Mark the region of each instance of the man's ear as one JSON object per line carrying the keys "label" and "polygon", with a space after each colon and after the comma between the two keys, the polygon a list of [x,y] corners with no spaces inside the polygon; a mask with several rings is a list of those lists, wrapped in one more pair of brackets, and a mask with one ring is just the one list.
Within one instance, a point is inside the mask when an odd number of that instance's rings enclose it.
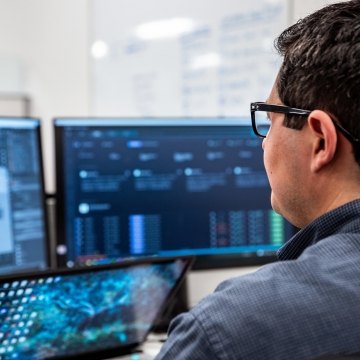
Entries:
{"label": "man's ear", "polygon": [[324,166],[328,165],[334,158],[337,147],[338,138],[336,129],[334,124],[330,116],[326,112],[319,110],[315,110],[310,113],[307,121],[311,135],[312,143],[312,150],[311,169],[313,172],[317,172],[321,170]]}

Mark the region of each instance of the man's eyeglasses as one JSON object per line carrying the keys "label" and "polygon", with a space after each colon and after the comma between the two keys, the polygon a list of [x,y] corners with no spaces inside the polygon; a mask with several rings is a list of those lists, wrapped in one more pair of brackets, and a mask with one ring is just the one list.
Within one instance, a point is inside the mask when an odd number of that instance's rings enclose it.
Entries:
{"label": "man's eyeglasses", "polygon": [[[270,127],[270,121],[267,114],[271,112],[278,113],[282,113],[288,115],[296,115],[305,116],[309,115],[312,111],[307,110],[289,107],[290,106],[269,104],[262,102],[255,102],[250,104],[250,108],[252,123],[252,127],[255,134],[260,137],[264,138],[266,137]],[[336,121],[333,118],[332,120],[335,126],[350,142],[355,143],[359,143],[360,139],[357,138],[344,128]]]}

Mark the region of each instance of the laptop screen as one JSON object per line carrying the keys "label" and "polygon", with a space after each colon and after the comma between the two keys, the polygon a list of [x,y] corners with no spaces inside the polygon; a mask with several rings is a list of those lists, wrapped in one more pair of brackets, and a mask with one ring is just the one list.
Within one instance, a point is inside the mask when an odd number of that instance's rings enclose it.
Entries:
{"label": "laptop screen", "polygon": [[46,241],[44,189],[43,184],[43,176],[40,143],[40,123],[38,119],[24,118],[10,118],[0,117],[0,232],[1,236],[0,245],[0,274],[4,274],[33,269],[42,269],[48,267],[48,251]]}
{"label": "laptop screen", "polygon": [[46,359],[59,358],[64,359],[75,358],[94,359],[125,354],[143,342],[165,304],[183,277],[191,262],[191,258],[144,260],[140,262],[128,262],[109,267],[101,267],[54,271],[23,276],[0,279],[0,359]]}

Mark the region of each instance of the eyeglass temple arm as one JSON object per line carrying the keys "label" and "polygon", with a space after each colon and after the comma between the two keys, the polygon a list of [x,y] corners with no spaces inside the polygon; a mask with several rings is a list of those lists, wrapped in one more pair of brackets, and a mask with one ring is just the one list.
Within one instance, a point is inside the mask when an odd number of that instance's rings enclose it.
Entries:
{"label": "eyeglass temple arm", "polygon": [[252,103],[251,106],[251,110],[256,111],[260,111],[277,112],[286,114],[303,115],[307,115],[312,111],[295,108],[293,108],[283,105],[277,105],[262,103]]}

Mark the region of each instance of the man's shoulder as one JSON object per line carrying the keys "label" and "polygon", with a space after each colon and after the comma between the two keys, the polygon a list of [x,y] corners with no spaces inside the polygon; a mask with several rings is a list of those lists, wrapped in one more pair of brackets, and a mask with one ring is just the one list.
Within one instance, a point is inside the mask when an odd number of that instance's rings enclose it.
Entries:
{"label": "man's shoulder", "polygon": [[208,353],[219,359],[229,358],[233,359],[246,358],[256,359],[273,358],[290,358],[298,359],[311,358],[320,353],[336,353],[345,348],[354,351],[359,351],[359,336],[354,330],[360,322],[360,238],[359,234],[347,235],[342,234],[330,237],[309,248],[296,260],[282,261],[266,265],[253,273],[227,280],[218,286],[215,292],[204,299],[188,313],[181,315],[172,323],[169,342],[164,349],[172,354],[189,349],[188,353],[203,354],[202,358],[209,358]]}
{"label": "man's shoulder", "polygon": [[[278,333],[279,337],[286,337],[290,325],[297,324],[299,329],[303,326],[307,327],[319,320],[326,314],[338,314],[333,316],[334,322],[328,326],[338,325],[340,329],[342,320],[349,317],[349,312],[360,311],[360,293],[356,290],[360,287],[360,234],[353,235],[335,235],[323,242],[308,248],[306,252],[296,260],[284,261],[266,265],[253,273],[228,280],[219,285],[215,292],[207,297],[193,309],[194,316],[201,322],[202,326],[212,332],[214,328],[225,333],[229,330],[230,338],[234,334],[242,337],[247,334],[259,335]],[[354,309],[354,299],[359,305]],[[335,245],[340,240],[343,244]],[[360,319],[359,314],[354,317]]]}
{"label": "man's shoulder", "polygon": [[348,349],[359,352],[359,335],[352,330],[359,327],[360,319],[360,234],[354,230],[348,230],[326,237],[314,245],[309,246],[297,259],[281,261],[263,266],[253,273],[230,279],[220,284],[215,292],[206,297],[188,313],[182,314],[172,322],[169,338],[162,352],[172,358],[181,352],[182,358],[221,359],[229,358],[234,359],[244,358],[255,359],[274,358],[281,359],[290,357],[296,359],[312,358],[321,353],[336,353]]}

